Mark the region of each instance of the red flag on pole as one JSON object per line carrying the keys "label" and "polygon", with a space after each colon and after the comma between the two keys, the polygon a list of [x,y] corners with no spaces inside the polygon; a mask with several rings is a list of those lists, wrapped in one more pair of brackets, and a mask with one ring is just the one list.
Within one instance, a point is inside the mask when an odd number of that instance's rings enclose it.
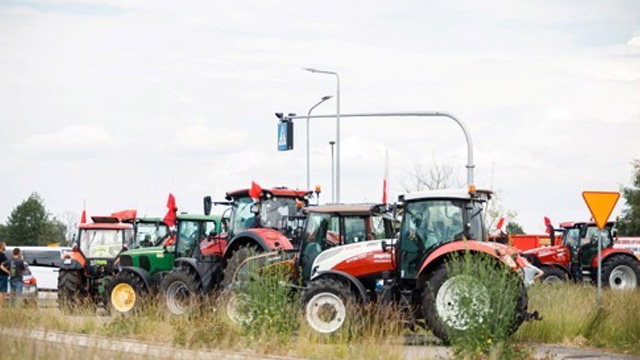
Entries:
{"label": "red flag on pole", "polygon": [[81,216],[80,223],[81,224],[85,224],[87,223],[86,216],[86,209],[83,209]]}
{"label": "red flag on pole", "polygon": [[262,193],[262,189],[258,184],[253,181],[252,182],[251,187],[249,191],[249,195],[252,199],[257,200],[259,199]]}
{"label": "red flag on pole", "polygon": [[176,206],[175,197],[170,193],[168,198],[167,205],[168,210],[163,220],[167,225],[171,227],[175,225],[176,218],[176,214],[178,209]]}
{"label": "red flag on pole", "polygon": [[502,228],[505,222],[505,218],[503,217],[501,217],[498,222],[496,226],[496,227],[498,230],[502,230]]}
{"label": "red flag on pole", "polygon": [[388,169],[389,165],[388,156],[388,149],[385,153],[386,158],[385,159],[385,169],[383,181],[383,188],[382,203],[387,205],[388,201]]}

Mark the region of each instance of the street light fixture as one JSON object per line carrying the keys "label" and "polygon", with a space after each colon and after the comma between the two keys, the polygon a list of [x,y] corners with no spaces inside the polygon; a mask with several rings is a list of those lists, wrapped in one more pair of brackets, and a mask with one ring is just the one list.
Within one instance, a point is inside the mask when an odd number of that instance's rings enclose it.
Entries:
{"label": "street light fixture", "polygon": [[307,185],[306,189],[310,189],[310,131],[310,116],[313,110],[324,102],[332,98],[332,96],[322,96],[321,100],[309,109],[307,117],[306,132],[307,143],[306,150],[306,175]]}
{"label": "street light fixture", "polygon": [[337,105],[336,118],[336,186],[336,202],[340,203],[340,81],[339,74],[336,72],[316,69],[314,68],[303,68],[303,70],[313,73],[325,74],[332,75],[336,76],[337,83],[336,100]]}

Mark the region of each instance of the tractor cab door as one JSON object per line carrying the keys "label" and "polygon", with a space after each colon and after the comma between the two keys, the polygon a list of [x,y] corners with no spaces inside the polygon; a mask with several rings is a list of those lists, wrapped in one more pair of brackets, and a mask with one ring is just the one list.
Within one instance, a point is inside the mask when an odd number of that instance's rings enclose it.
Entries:
{"label": "tractor cab door", "polygon": [[[406,206],[401,226],[398,256],[398,261],[401,279],[415,279],[422,264],[427,255],[441,245],[456,240],[463,239],[465,232],[465,207],[464,202],[452,200],[429,200],[409,202]],[[474,221],[469,221],[473,228]],[[476,229],[475,233],[481,231]]]}
{"label": "tractor cab door", "polygon": [[310,213],[307,218],[306,226],[302,241],[300,248],[300,266],[302,270],[302,275],[304,279],[309,279],[311,272],[311,268],[316,257],[325,250],[340,244],[340,218],[331,214],[317,213]]}
{"label": "tractor cab door", "polygon": [[[597,256],[598,248],[598,239],[600,232],[596,226],[582,227],[581,236],[581,243],[579,251],[580,264],[583,269],[590,268],[593,260]],[[606,227],[602,232],[602,250],[612,245],[611,244],[610,227]]]}
{"label": "tractor cab door", "polygon": [[178,225],[176,247],[175,251],[176,253],[176,258],[185,257],[192,257],[196,247],[200,242],[205,234],[206,228],[205,222],[193,220],[181,220]]}

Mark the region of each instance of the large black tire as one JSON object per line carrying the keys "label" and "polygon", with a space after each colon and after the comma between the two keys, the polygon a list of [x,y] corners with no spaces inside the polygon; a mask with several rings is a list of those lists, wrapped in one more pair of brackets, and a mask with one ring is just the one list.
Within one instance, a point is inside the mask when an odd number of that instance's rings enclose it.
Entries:
{"label": "large black tire", "polygon": [[[632,290],[639,286],[640,272],[640,264],[638,260],[634,259],[630,256],[624,255],[611,255],[604,260],[602,266],[602,284],[616,290]],[[597,275],[597,267],[592,271]]]}
{"label": "large black tire", "polygon": [[301,295],[301,306],[303,313],[308,325],[315,331],[321,334],[329,336],[336,334],[346,327],[354,315],[353,307],[356,299],[349,285],[335,279],[326,278],[313,281],[304,289]]}
{"label": "large black tire", "polygon": [[540,269],[544,272],[540,279],[543,284],[551,284],[568,281],[568,278],[566,272],[559,268],[554,266],[544,266]]}
{"label": "large black tire", "polygon": [[[425,322],[434,335],[446,343],[450,342],[449,327],[444,322],[442,318],[448,316],[445,314],[440,314],[437,308],[437,301],[438,295],[443,288],[443,285],[449,280],[454,278],[449,277],[446,264],[442,264],[426,278],[424,286],[422,304],[422,311],[425,317]],[[528,298],[525,285],[520,281],[513,319],[507,331],[509,335],[513,334],[519,327],[526,318],[528,303]],[[491,306],[497,302],[489,296],[492,294],[484,288],[489,297],[484,302],[481,298],[478,302],[483,302],[489,306],[488,310],[493,313]],[[472,282],[466,281],[474,286],[479,286],[478,290],[482,291],[482,281],[473,280]],[[463,321],[460,325],[461,330],[464,331],[464,321],[470,321],[467,319],[457,318],[452,321]],[[451,306],[451,304],[442,302],[444,306]],[[474,276],[471,272],[467,275]],[[450,307],[454,309],[456,305]]]}
{"label": "large black tire", "polygon": [[150,295],[148,287],[140,276],[130,271],[121,271],[113,278],[109,284],[107,294],[108,309],[113,313],[124,315],[129,315],[140,311],[148,301]]}
{"label": "large black tire", "polygon": [[196,270],[186,264],[170,271],[164,278],[161,283],[162,302],[170,313],[177,316],[181,316],[193,312],[196,308],[202,297],[202,284],[199,276]]}
{"label": "large black tire", "polygon": [[256,255],[261,252],[260,249],[255,246],[243,246],[234,251],[231,256],[227,261],[226,266],[224,272],[224,277],[222,283],[223,289],[227,289],[232,285],[236,271],[245,260],[250,257]]}
{"label": "large black tire", "polygon": [[58,296],[57,300],[58,306],[62,311],[67,312],[73,311],[75,309],[85,300],[82,289],[83,285],[83,274],[77,270],[66,270],[60,269],[58,277]]}

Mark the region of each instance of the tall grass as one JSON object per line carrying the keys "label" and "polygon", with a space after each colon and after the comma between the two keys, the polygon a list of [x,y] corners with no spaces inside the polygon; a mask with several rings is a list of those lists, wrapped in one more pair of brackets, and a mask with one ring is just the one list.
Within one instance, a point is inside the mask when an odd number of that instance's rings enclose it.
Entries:
{"label": "tall grass", "polygon": [[604,289],[602,307],[600,311],[596,305],[596,288],[590,285],[573,284],[537,285],[530,289],[529,293],[530,301],[530,309],[538,310],[543,317],[543,321],[526,323],[521,328],[516,335],[516,339],[547,343],[561,343],[571,345],[612,348],[635,354],[640,354],[640,290],[623,292]]}

